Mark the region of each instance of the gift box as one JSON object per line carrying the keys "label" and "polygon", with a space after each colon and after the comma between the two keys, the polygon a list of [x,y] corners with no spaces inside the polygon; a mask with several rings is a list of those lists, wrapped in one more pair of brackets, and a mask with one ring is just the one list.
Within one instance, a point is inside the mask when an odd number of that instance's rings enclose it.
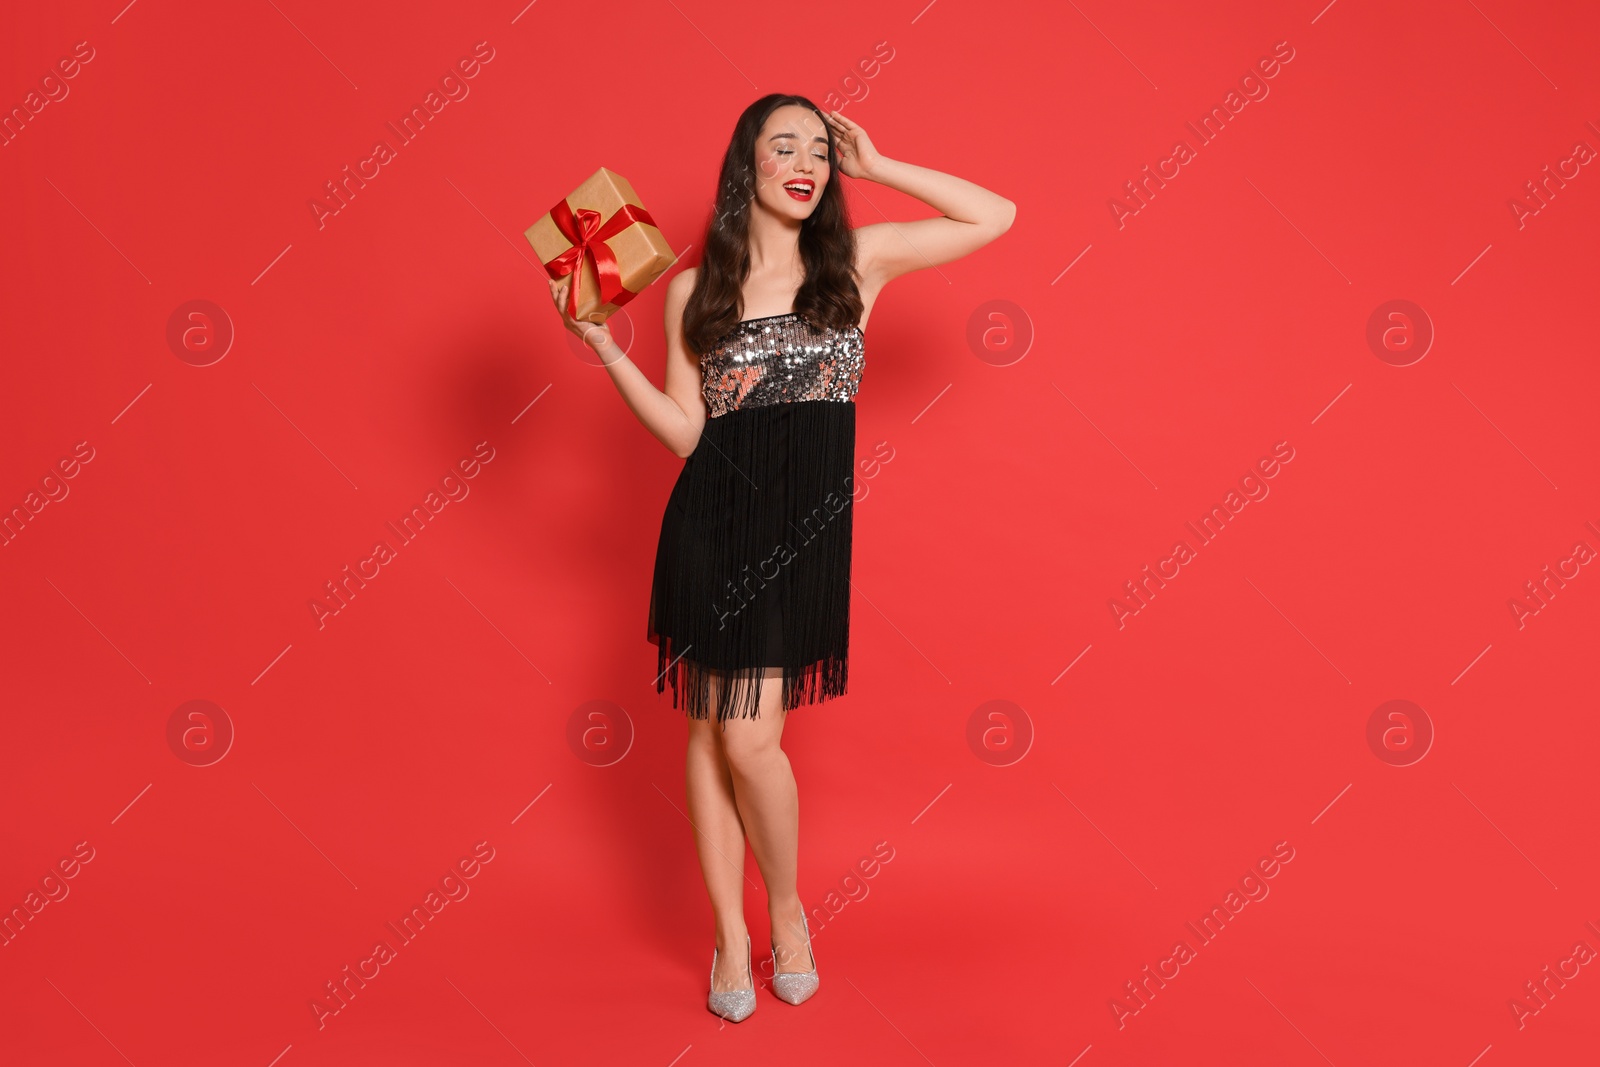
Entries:
{"label": "gift box", "polygon": [[602,167],[524,232],[551,279],[571,278],[566,310],[574,319],[601,323],[664,273],[678,258],[625,177]]}

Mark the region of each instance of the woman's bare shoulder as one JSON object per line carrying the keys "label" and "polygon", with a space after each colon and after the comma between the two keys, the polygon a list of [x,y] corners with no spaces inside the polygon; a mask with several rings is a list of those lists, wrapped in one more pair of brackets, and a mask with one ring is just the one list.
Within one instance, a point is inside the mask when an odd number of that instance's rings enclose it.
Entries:
{"label": "woman's bare shoulder", "polygon": [[681,294],[682,298],[687,299],[695,284],[698,273],[698,266],[692,266],[686,268],[675,275],[668,281],[668,292],[676,295]]}

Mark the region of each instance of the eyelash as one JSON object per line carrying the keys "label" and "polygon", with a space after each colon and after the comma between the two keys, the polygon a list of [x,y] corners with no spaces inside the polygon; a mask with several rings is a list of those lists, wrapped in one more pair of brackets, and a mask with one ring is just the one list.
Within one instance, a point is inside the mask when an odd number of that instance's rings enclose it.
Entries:
{"label": "eyelash", "polygon": [[[794,154],[793,150],[783,149],[776,149],[776,154],[783,155]],[[827,158],[826,154],[821,155],[815,155],[814,158],[820,159],[826,162]]]}

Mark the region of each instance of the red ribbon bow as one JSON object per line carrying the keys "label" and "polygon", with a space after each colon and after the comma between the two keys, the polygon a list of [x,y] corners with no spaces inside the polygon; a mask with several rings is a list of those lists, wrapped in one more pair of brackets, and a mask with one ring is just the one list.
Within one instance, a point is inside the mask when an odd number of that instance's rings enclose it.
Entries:
{"label": "red ribbon bow", "polygon": [[623,286],[615,254],[605,242],[635,223],[657,224],[642,206],[627,203],[602,224],[600,212],[586,208],[573,210],[564,197],[549,212],[558,229],[573,245],[545,265],[551,279],[572,275],[567,304],[568,317],[576,318],[583,261],[586,256],[593,265],[599,280],[601,301],[620,307],[638,294]]}

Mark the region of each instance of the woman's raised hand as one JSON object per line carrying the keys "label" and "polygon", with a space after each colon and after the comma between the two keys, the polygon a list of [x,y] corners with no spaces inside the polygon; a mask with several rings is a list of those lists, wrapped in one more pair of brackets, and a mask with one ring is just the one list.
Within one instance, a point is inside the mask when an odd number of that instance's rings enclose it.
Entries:
{"label": "woman's raised hand", "polygon": [[861,126],[835,110],[824,114],[833,132],[840,169],[846,176],[859,179],[868,177],[881,158],[866,132]]}
{"label": "woman's raised hand", "polygon": [[562,278],[549,279],[550,290],[557,312],[561,316],[564,327],[593,349],[597,349],[612,338],[607,324],[574,319],[567,314],[568,291],[572,278],[572,274]]}

